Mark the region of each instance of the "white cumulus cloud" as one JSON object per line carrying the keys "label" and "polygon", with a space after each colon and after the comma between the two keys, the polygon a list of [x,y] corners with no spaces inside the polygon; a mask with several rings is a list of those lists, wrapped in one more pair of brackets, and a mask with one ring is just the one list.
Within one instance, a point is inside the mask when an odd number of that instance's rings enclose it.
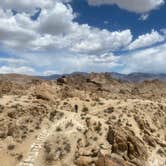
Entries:
{"label": "white cumulus cloud", "polygon": [[0,73],[5,74],[9,73],[13,73],[28,74],[35,74],[35,70],[32,68],[25,66],[15,67],[5,66],[1,66],[0,69]]}
{"label": "white cumulus cloud", "polygon": [[166,55],[166,44],[162,44],[162,45],[151,48],[146,49],[144,50],[133,52],[132,54],[121,57],[121,62],[123,63],[124,67],[122,71],[120,71],[124,73],[139,72],[157,73],[165,73],[166,69],[165,61]]}
{"label": "white cumulus cloud", "polygon": [[113,51],[127,46],[132,40],[132,35],[130,29],[119,31],[114,31],[112,32],[105,29],[101,29],[92,27],[87,24],[79,24],[73,20],[76,16],[72,9],[70,5],[66,5],[59,1],[57,1],[49,8],[43,7],[39,16],[36,20],[32,20],[29,13],[22,12],[15,15],[14,16],[10,10],[5,11],[3,8],[0,11],[0,43],[5,47],[19,51],[19,50],[32,51],[47,51],[53,50],[51,51],[64,50],[76,53],[92,54],[99,52],[105,52],[109,50]]}
{"label": "white cumulus cloud", "polygon": [[150,46],[159,42],[161,42],[165,40],[165,37],[160,34],[159,33],[159,32],[152,30],[152,32],[150,33],[145,34],[140,36],[130,44],[128,48],[130,49],[128,50],[131,50],[141,48]]}
{"label": "white cumulus cloud", "polygon": [[141,13],[145,13],[157,8],[162,5],[164,4],[164,0],[88,0],[88,3],[91,5],[104,5],[102,4],[111,5],[116,5],[121,8],[124,9],[125,9],[132,12]]}

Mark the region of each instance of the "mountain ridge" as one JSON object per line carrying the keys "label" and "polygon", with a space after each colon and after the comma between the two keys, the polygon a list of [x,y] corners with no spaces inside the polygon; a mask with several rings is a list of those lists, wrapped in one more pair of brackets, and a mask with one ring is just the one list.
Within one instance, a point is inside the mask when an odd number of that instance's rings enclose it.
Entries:
{"label": "mountain ridge", "polygon": [[[155,79],[162,81],[166,81],[166,74],[162,73],[157,74],[149,73],[141,73],[137,72],[128,74],[123,74],[115,72],[107,72],[108,75],[109,73],[112,77],[112,78],[124,81],[133,82],[142,82],[148,80],[146,81],[157,80]],[[91,73],[81,72],[73,72],[75,73],[68,74],[64,74],[60,75],[60,73],[58,76],[58,74],[46,76],[37,76],[38,78],[46,80],[55,80],[61,77],[65,76],[76,75],[78,74],[83,75],[87,75]]]}

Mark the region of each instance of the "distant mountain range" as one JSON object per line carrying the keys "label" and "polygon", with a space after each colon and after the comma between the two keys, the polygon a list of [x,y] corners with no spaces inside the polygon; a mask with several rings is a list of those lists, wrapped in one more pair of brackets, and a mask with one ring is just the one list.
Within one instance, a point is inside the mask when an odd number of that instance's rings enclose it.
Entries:
{"label": "distant mountain range", "polygon": [[112,77],[117,79],[126,81],[135,82],[141,82],[147,80],[155,80],[166,81],[166,74],[158,74],[142,73],[137,73],[125,74],[115,73],[111,73]]}
{"label": "distant mountain range", "polygon": [[[110,74],[112,77],[113,78],[124,81],[135,82],[141,82],[147,80],[155,80],[166,81],[166,74],[158,74],[142,73],[136,73],[126,74],[122,74],[114,72],[111,72],[106,74]],[[55,74],[56,75],[42,76],[38,76],[38,78],[46,80],[55,80],[63,76],[76,75],[88,75],[88,73],[82,72],[73,72],[75,73],[61,75]]]}
{"label": "distant mountain range", "polygon": [[42,76],[37,76],[38,78],[46,80],[55,80],[63,76],[64,75],[53,74],[55,75]]}

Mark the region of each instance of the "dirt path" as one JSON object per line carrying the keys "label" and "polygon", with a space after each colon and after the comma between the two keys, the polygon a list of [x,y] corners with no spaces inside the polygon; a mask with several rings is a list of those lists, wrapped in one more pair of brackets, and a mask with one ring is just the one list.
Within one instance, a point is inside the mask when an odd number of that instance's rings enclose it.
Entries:
{"label": "dirt path", "polygon": [[[50,135],[54,132],[55,132],[56,128],[60,126],[63,126],[68,123],[71,122],[73,123],[75,127],[82,129],[84,129],[84,126],[76,120],[74,119],[78,119],[75,117],[78,116],[77,114],[73,114],[73,115],[69,117],[65,116],[61,119],[55,122],[51,125],[51,127],[44,128],[43,131],[42,129],[36,140],[31,146],[29,153],[28,153],[26,158],[20,163],[19,164],[18,166],[35,166],[36,161],[39,155],[40,149],[43,147],[44,143]],[[65,134],[71,134],[69,133],[74,132],[77,130],[72,130],[74,131],[65,131],[64,135]]]}

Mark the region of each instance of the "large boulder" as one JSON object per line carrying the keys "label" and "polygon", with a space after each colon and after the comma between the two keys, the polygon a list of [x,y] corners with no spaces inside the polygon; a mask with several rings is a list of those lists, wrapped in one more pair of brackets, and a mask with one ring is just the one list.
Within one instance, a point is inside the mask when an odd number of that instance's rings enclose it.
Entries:
{"label": "large boulder", "polygon": [[137,159],[142,160],[146,160],[148,156],[147,155],[147,151],[144,142],[142,141],[137,137],[134,134],[131,130],[127,129],[124,130],[123,128],[116,126],[118,127],[110,127],[107,136],[107,140],[112,146],[112,152],[115,153],[120,154],[124,156],[129,160]]}
{"label": "large boulder", "polygon": [[38,99],[49,101],[54,101],[54,90],[51,85],[50,85],[46,83],[43,83],[35,87],[35,89],[33,95],[35,97]]}

